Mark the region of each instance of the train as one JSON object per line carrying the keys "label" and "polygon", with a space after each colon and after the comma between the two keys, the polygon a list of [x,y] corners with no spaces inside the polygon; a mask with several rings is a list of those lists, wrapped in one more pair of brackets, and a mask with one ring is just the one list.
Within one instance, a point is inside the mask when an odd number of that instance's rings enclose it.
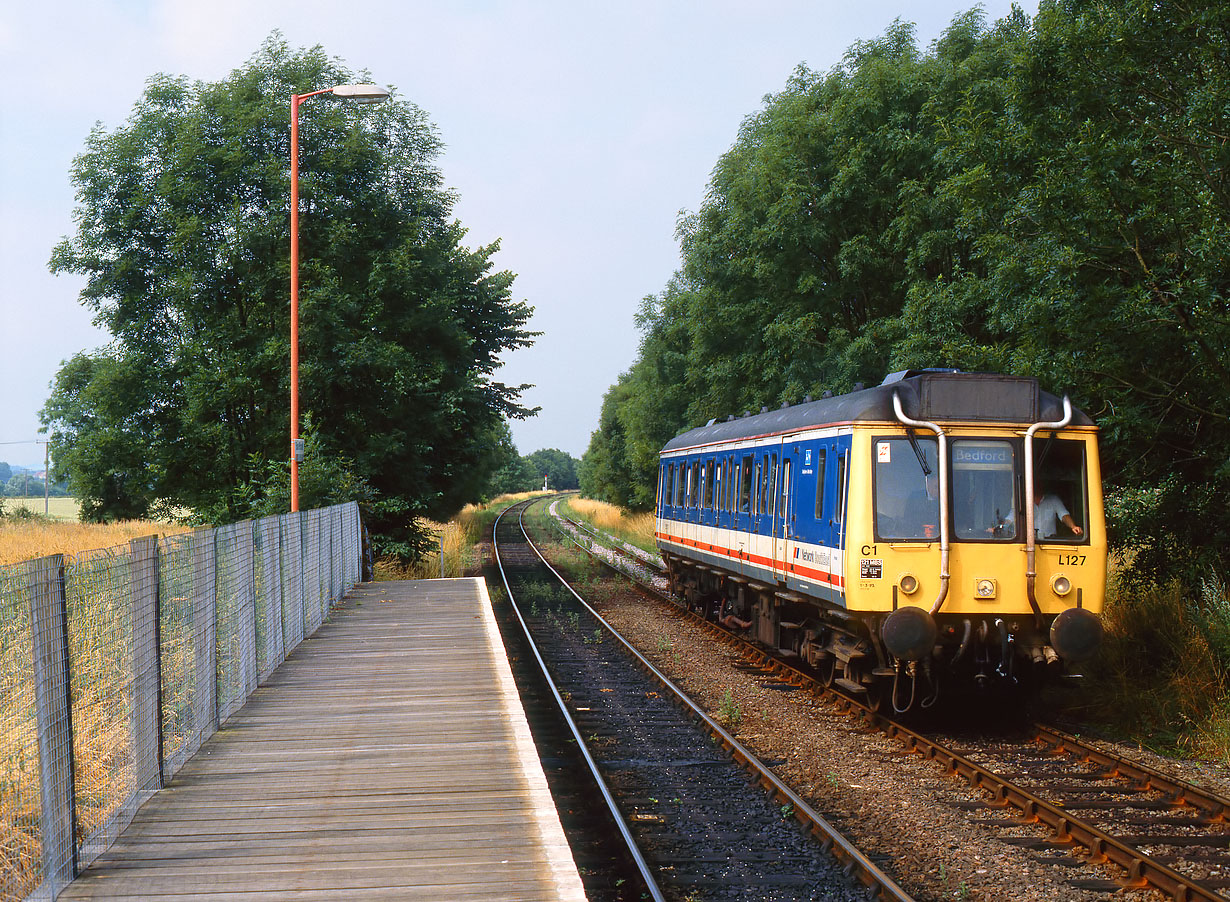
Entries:
{"label": "train", "polygon": [[1031,692],[1094,655],[1101,639],[1107,551],[1096,424],[1068,399],[1043,391],[1035,378],[937,368],[892,373],[880,385],[726,418],[681,433],[660,450],[655,522],[656,541],[676,597],[696,612],[814,670],[826,685],[835,686],[878,711],[922,712],[948,697]]}

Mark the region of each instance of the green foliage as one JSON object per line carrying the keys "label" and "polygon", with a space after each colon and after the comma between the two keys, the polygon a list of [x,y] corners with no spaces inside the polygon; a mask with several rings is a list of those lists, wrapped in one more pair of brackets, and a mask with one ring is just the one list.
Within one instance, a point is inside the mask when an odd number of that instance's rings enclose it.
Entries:
{"label": "green foliage", "polygon": [[1130,548],[1139,579],[1170,573],[1191,582],[1230,547],[1230,463],[1230,398],[1230,301],[1230,38],[1223,5],[1137,0],[1049,0],[1032,22],[1019,10],[989,26],[979,11],[962,14],[926,53],[918,51],[911,26],[897,22],[879,39],[861,42],[828,74],[801,68],[743,124],[733,148],[717,162],[703,207],[678,221],[683,266],[661,294],[647,299],[638,318],[643,337],[638,359],[610,390],[582,469],[582,488],[599,498],[634,508],[652,502],[658,448],[674,434],[709,420],[880,380],[886,372],[909,367],[947,366],[1033,375],[1052,391],[1065,391],[1100,423],[1113,537]]}
{"label": "green foliage", "polygon": [[542,449],[527,455],[524,459],[527,466],[537,481],[535,488],[542,487],[542,477],[546,476],[549,487],[556,490],[569,490],[578,488],[577,461],[570,455],[558,449]]}
{"label": "green foliage", "polygon": [[[110,132],[97,126],[73,166],[77,231],[55,249],[50,268],[88,277],[82,300],[116,339],[108,349],[67,362],[44,411],[59,472],[67,473],[90,520],[145,515],[156,499],[227,521],[243,516],[252,504],[272,499],[270,463],[288,456],[289,97],[328,85],[371,79],[326,56],[323,49],[293,50],[275,33],[245,65],[218,83],[192,83],[181,77],[154,75],[126,124]],[[496,244],[470,251],[435,162],[442,144],[422,110],[402,98],[371,106],[341,103],[326,95],[309,100],[301,112],[300,332],[302,409],[314,412],[321,460],[345,460],[379,499],[370,507],[372,529],[400,547],[413,547],[404,519],[421,513],[442,520],[481,494],[501,459],[492,443],[505,419],[533,413],[517,403],[522,389],[493,380],[502,353],[531,343],[528,306],[511,300],[512,273],[492,271]]]}
{"label": "green foliage", "polygon": [[493,442],[493,449],[498,455],[501,464],[491,473],[484,498],[493,498],[503,494],[515,494],[528,491],[535,487],[534,482],[535,476],[526,459],[518,454],[508,425],[504,422]]}
{"label": "green foliage", "polygon": [[1159,584],[1114,578],[1102,618],[1107,631],[1098,655],[1088,666],[1089,685],[1078,697],[1056,699],[1058,704],[1077,705],[1081,713],[1164,752],[1180,751],[1224,762],[1230,742],[1224,732],[1230,704],[1230,601],[1225,584],[1207,578],[1201,587],[1191,590],[1175,579]]}
{"label": "green foliage", "polygon": [[[325,446],[311,415],[305,418],[301,434],[305,448],[304,459],[299,466],[299,501],[301,511],[352,501],[368,506],[374,500],[374,493],[367,481],[355,472],[353,461],[333,453]],[[240,518],[253,519],[283,513],[290,509],[290,459],[267,460],[258,453],[251,456],[247,466],[248,478],[234,489],[228,498],[213,507],[194,511],[192,519],[201,524],[215,524],[237,514]]]}

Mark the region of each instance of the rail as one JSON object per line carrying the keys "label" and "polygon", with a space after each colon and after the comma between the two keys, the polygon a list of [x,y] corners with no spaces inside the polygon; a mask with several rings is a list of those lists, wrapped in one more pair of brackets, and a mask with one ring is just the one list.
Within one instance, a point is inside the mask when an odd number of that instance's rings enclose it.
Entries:
{"label": "rail", "polygon": [[170,780],[207,737],[217,731],[297,645],[316,631],[331,609],[360,578],[362,538],[358,506],[352,503],[178,535],[135,539],[129,545],[72,555],[56,555],[0,567],[0,900],[53,899],[116,838],[148,796]]}
{"label": "rail", "polygon": [[[613,627],[599,612],[589,605],[545,557],[526,533],[526,537],[535,553],[575,598],[643,671],[651,676],[671,698],[690,712],[695,719],[741,768],[802,825],[839,864],[846,878],[865,887],[869,897],[888,902],[914,902],[912,897],[847,837],[777,776],[746,747],[733,736]],[[604,564],[622,573],[607,560],[599,558]],[[591,554],[570,535],[569,540]],[[561,516],[553,510],[552,515]]]}
{"label": "rail", "polygon": [[[830,699],[910,751],[942,766],[949,774],[988,794],[993,807],[1015,810],[1022,822],[1043,824],[1052,830],[1055,844],[1082,847],[1091,862],[1112,862],[1126,873],[1116,885],[1118,889],[1153,889],[1178,902],[1224,902],[1225,897],[1157,860],[1131,842],[1125,842],[1075,815],[1062,804],[1052,804],[1003,776],[968,759],[947,746],[877,712],[844,694],[827,688],[815,678],[696,613],[682,609],[674,599],[652,587],[638,582],[638,588],[670,606],[681,618],[705,630],[781,680]],[[1191,808],[1209,823],[1225,823],[1230,801],[1136,763],[1102,751],[1074,737],[1042,725],[1035,725],[1038,743],[1105,767],[1122,777],[1168,796],[1172,808]]]}
{"label": "rail", "polygon": [[523,502],[502,512],[497,518],[493,527],[493,544],[495,560],[505,589],[546,684],[560,713],[589,769],[591,777],[603,798],[630,857],[639,873],[647,894],[656,902],[662,902],[664,897],[653,873],[642,855],[608,786],[591,754],[577,725],[570,713],[548,668],[539,651],[515,597],[501,556],[498,534],[500,522],[506,514],[517,511],[517,528],[525,536],[527,543],[546,567],[551,568],[524,531],[523,514],[531,502]]}

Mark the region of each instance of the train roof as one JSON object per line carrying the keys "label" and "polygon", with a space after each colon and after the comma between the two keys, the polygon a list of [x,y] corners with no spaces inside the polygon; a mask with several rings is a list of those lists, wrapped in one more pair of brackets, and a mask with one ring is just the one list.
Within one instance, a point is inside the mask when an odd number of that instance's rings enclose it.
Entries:
{"label": "train roof", "polygon": [[[914,419],[932,421],[963,421],[1030,425],[1062,419],[1062,398],[1040,390],[1036,378],[987,373],[965,373],[954,370],[908,370],[889,375],[881,385],[834,396],[722,421],[711,420],[707,425],[682,433],[664,446],[664,452],[709,444],[798,431],[833,424],[896,420],[892,397],[899,392],[905,414]],[[1071,425],[1091,426],[1094,422],[1084,413],[1073,408]]]}

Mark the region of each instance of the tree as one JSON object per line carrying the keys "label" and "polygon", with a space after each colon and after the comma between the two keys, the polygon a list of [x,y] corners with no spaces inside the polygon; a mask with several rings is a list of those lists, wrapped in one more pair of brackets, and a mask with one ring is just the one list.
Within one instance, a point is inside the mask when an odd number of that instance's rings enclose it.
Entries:
{"label": "tree", "polygon": [[492,475],[489,481],[486,497],[494,497],[505,494],[516,494],[531,491],[541,483],[536,483],[537,476],[525,457],[519,455],[513,441],[511,433],[506,424],[504,430],[498,439],[497,444],[503,463]]}
{"label": "tree", "polygon": [[[917,286],[906,314],[918,343],[941,345],[956,365],[1031,373],[1056,386],[1072,386],[1075,400],[1092,411],[1103,428],[1104,468],[1112,487],[1109,509],[1116,538],[1135,546],[1138,571],[1206,573],[1230,540],[1230,512],[1221,500],[1230,490],[1230,468],[1224,450],[1230,440],[1230,407],[1223,389],[1230,370],[1230,249],[1224,239],[1230,226],[1230,35],[1222,4],[1064,0],[1043,4],[1028,40],[991,89],[970,96],[963,116],[953,119],[942,148],[958,173],[940,188],[961,212],[959,227],[977,237],[968,268],[948,282]],[[916,363],[922,355],[908,347],[897,362]]]}
{"label": "tree", "polygon": [[625,429],[619,418],[619,411],[629,398],[629,374],[624,373],[604,397],[598,429],[591,435],[591,441],[578,469],[579,484],[582,495],[625,507],[631,506],[635,480],[628,456]]}
{"label": "tree", "polygon": [[1131,547],[1140,573],[1207,574],[1230,543],[1230,459],[1230,405],[1223,387],[1230,379],[1230,40],[1224,4],[1138,0],[1045,0],[1032,24],[1019,9],[989,27],[978,10],[960,15],[926,54],[918,52],[910,26],[897,22],[880,38],[854,45],[841,65],[823,75],[802,68],[744,124],[732,149],[717,162],[702,209],[678,222],[683,265],[662,294],[649,300],[638,319],[644,336],[637,361],[608,393],[582,472],[582,485],[610,501],[638,504],[652,498],[654,445],[708,419],[865,382],[906,367],[945,366],[1033,375],[1053,391],[1066,391],[1099,422],[1112,535]]}
{"label": "tree", "polygon": [[536,481],[535,487],[541,487],[544,475],[549,487],[556,490],[569,490],[578,488],[577,461],[570,455],[558,449],[541,449],[528,455],[524,459],[528,468]]}
{"label": "tree", "polygon": [[[58,466],[70,476],[92,519],[145,512],[155,498],[228,520],[242,516],[246,503],[234,488],[261,484],[264,463],[288,456],[288,106],[290,94],[362,79],[320,49],[293,50],[275,33],[244,66],[213,85],[160,74],[152,78],[127,123],[111,133],[98,126],[73,164],[78,230],[55,249],[50,268],[88,276],[82,300],[116,339],[108,349],[67,363],[45,410]],[[480,493],[498,462],[489,441],[504,420],[533,414],[518,402],[524,386],[508,386],[493,379],[504,352],[530,344],[529,306],[511,300],[512,273],[492,271],[497,244],[470,251],[435,162],[441,143],[422,110],[401,98],[372,107],[333,103],[325,95],[304,110],[301,126],[301,400],[313,414],[321,454],[348,461],[375,493],[369,520],[384,550],[405,551],[414,544],[413,516],[445,517]],[[123,383],[120,396],[105,400],[95,378]]]}

